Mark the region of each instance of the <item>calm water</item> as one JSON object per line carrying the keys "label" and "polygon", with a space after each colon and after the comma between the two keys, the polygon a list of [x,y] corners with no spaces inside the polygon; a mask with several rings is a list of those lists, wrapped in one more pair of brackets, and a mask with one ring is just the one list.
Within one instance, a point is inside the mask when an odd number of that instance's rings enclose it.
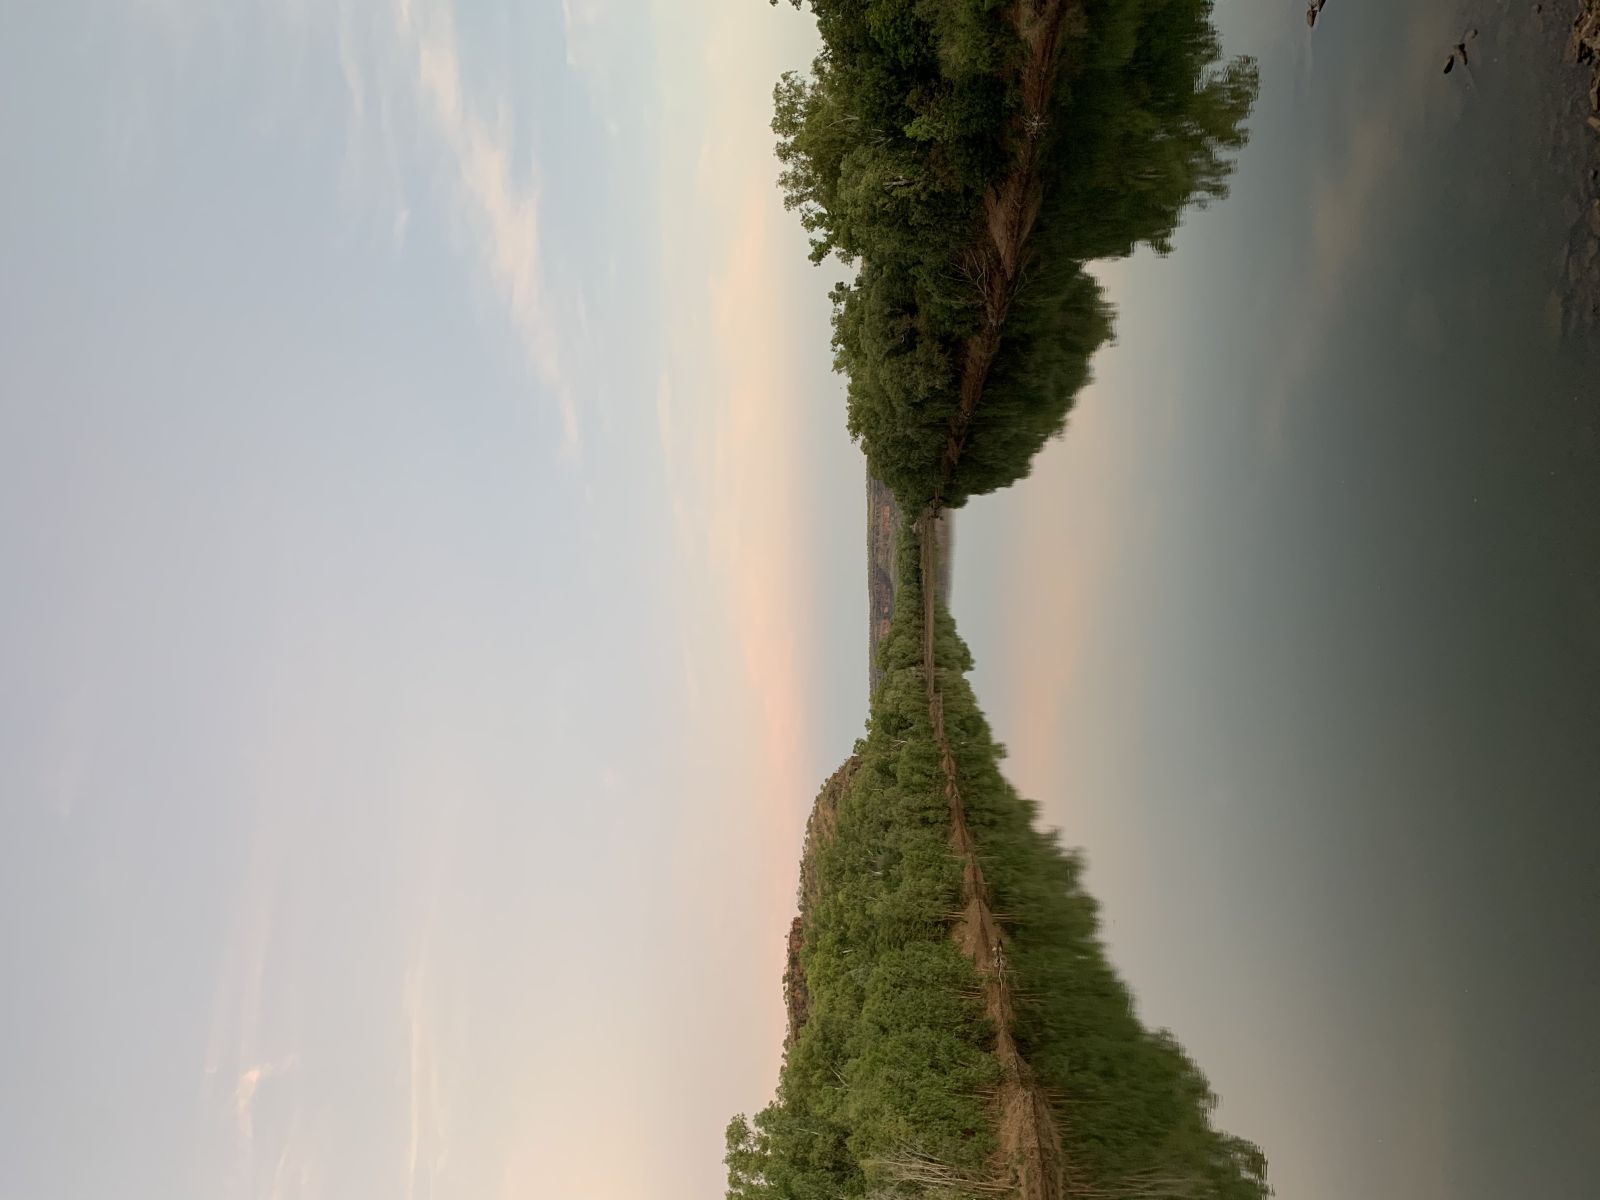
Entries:
{"label": "calm water", "polygon": [[[1187,225],[1169,261],[1136,261],[1114,275],[1121,334],[1070,429],[1025,488],[965,513],[954,596],[980,662],[979,684],[1023,786],[1088,854],[1114,950],[1152,1019],[1173,1025],[1214,1080],[1228,1126],[1263,1143],[1283,1197],[1589,1197],[1600,1187],[1600,338],[1570,331],[1569,261],[1592,262],[1587,222],[1600,136],[1583,126],[1585,77],[1559,65],[1569,5],[1417,3],[1331,0],[1314,33],[1293,3],[1219,4],[1226,42],[1261,57],[1262,101],[1231,199]],[[1021,563],[1070,581],[1064,611],[1091,614],[1050,703],[1010,682],[1036,667],[1007,633],[1013,599],[984,594],[986,580]],[[1440,74],[1451,43],[1475,25],[1470,69]]]}

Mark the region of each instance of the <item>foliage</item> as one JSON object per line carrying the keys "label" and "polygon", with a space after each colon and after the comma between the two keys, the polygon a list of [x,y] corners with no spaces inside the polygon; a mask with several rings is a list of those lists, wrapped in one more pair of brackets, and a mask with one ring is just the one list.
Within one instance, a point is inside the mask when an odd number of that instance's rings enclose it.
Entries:
{"label": "foliage", "polygon": [[[1085,264],[1126,254],[1142,243],[1164,254],[1185,207],[1225,194],[1231,152],[1244,145],[1243,123],[1256,95],[1255,65],[1242,59],[1222,64],[1208,0],[1083,0],[1066,8],[1057,77],[1040,122],[1025,112],[1019,81],[1028,54],[1011,18],[1028,0],[808,0],[824,43],[808,78],[788,73],[776,87],[774,120],[786,202],[811,234],[813,260],[835,255],[858,271],[833,291],[835,363],[849,377],[849,428],[865,449],[871,468],[913,513],[937,492],[948,506],[1026,475],[1033,454],[1060,429],[1089,372],[1090,357],[1111,335],[1111,314]],[[1038,212],[1017,276],[998,298],[984,206],[1032,138],[1040,140],[1035,177]],[[969,341],[985,322],[999,320],[1003,335],[952,479],[944,478],[944,453],[958,409]]]}
{"label": "foliage", "polygon": [[[900,576],[904,583],[891,632],[880,649],[884,674],[853,769],[848,771],[826,834],[807,841],[800,958],[809,999],[807,1020],[790,1038],[776,1099],[752,1121],[735,1117],[726,1134],[730,1200],[812,1200],[933,1193],[908,1191],[906,1164],[938,1168],[948,1196],[982,1196],[995,1146],[989,1101],[997,1075],[993,1030],[981,1013],[976,972],[949,934],[960,897],[960,869],[948,841],[949,821],[922,677],[920,588],[915,539],[908,529],[902,540]],[[1089,1196],[1177,1196],[1256,1200],[1268,1195],[1261,1151],[1210,1126],[1213,1098],[1202,1075],[1169,1034],[1144,1028],[1098,937],[1096,904],[1081,888],[1082,861],[1035,828],[1036,809],[1000,776],[1001,747],[995,743],[965,677],[972,660],[942,604],[937,613],[936,662],[968,823],[988,878],[994,910],[1006,915],[1008,968],[1024,1001],[1013,1033],[1026,1060],[1059,1101],[1070,1194]]]}
{"label": "foliage", "polygon": [[[1164,254],[1185,208],[1221,195],[1257,85],[1251,62],[1221,62],[1208,0],[1082,0],[1065,8],[1060,68],[1043,110],[1023,96],[1030,50],[1014,21],[1056,9],[1057,0],[811,0],[824,46],[807,78],[786,74],[774,95],[785,201],[810,233],[814,261],[835,255],[857,271],[833,292],[835,365],[849,377],[849,428],[909,515],[937,497],[948,506],[1015,481],[1065,418],[1113,324],[1087,263],[1147,246]],[[726,1133],[729,1200],[816,1200],[900,1196],[976,1197],[995,1194],[997,1033],[982,1008],[982,981],[951,935],[963,888],[925,689],[920,561],[910,526],[902,534],[895,616],[882,646],[868,729],[849,764],[825,786],[807,836],[798,938],[791,946],[791,1027],[776,1099],[751,1120],[736,1116]],[[1214,1099],[1200,1071],[1166,1032],[1146,1030],[1104,953],[1079,859],[1035,828],[1036,809],[1004,782],[994,741],[965,677],[972,660],[939,602],[933,636],[946,733],[993,911],[1005,914],[1007,975],[1021,1001],[1010,1032],[1034,1075],[1058,1105],[1069,1194],[1082,1197],[1184,1197],[1257,1200],[1269,1194],[1260,1150],[1211,1127]],[[1032,229],[1013,265],[989,219],[1002,195],[1021,196]],[[962,377],[982,383],[980,402],[962,409]]]}

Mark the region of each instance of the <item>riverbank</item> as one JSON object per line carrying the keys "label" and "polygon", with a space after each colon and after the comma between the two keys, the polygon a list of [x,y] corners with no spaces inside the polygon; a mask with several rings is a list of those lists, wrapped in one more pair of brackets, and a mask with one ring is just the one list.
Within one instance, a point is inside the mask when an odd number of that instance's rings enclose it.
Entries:
{"label": "riverbank", "polygon": [[1600,0],[1582,0],[1577,4],[1535,3],[1527,15],[1546,61],[1551,63],[1551,86],[1547,89],[1546,110],[1540,117],[1555,161],[1566,163],[1570,185],[1558,201],[1565,236],[1553,255],[1551,288],[1547,302],[1547,323],[1556,337],[1591,337],[1600,332]]}

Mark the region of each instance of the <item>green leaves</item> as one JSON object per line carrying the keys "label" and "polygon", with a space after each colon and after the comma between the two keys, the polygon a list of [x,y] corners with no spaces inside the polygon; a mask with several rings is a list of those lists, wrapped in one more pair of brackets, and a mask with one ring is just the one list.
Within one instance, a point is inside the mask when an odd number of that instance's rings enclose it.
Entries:
{"label": "green leaves", "polygon": [[[937,492],[948,507],[1017,481],[1044,443],[1061,431],[1074,401],[1090,377],[1089,359],[1111,335],[1111,315],[1085,265],[1094,260],[1126,256],[1141,244],[1166,254],[1184,210],[1222,196],[1258,83],[1250,60],[1222,61],[1207,0],[1088,0],[1066,14],[1059,69],[1046,111],[1023,120],[1018,80],[1027,56],[1003,4],[982,0],[811,0],[825,44],[808,80],[787,74],[776,91],[774,120],[785,198],[812,236],[813,261],[833,255],[860,268],[854,280],[835,289],[835,366],[848,377],[848,424],[876,473],[914,513]],[[1020,146],[1043,137],[1032,186],[1040,201],[1018,276],[997,296],[986,206],[1018,165]],[[954,478],[946,478],[945,452],[961,411],[961,381],[975,332],[999,313],[1002,336],[964,436]]]}
{"label": "green leaves", "polygon": [[[809,828],[804,863],[799,957],[809,1016],[788,1045],[776,1100],[751,1122],[736,1117],[726,1135],[730,1200],[814,1200],[901,1194],[977,1198],[996,1173],[992,1098],[999,1079],[994,1027],[983,1014],[979,976],[950,936],[962,891],[921,673],[921,590],[916,543],[908,528],[902,535],[900,596],[883,655],[884,674],[858,754],[825,786]],[[1082,860],[1035,827],[1036,809],[1008,784],[999,771],[1000,751],[965,678],[971,656],[941,605],[935,632],[946,728],[956,757],[964,805],[996,913],[1005,914],[1007,969],[1020,1000],[1012,1031],[1020,1051],[1060,1110],[1070,1196],[1166,1195],[1229,1200],[1261,1200],[1269,1194],[1261,1150],[1210,1125],[1215,1101],[1202,1073],[1167,1032],[1146,1030],[1099,942],[1097,904],[1082,888]]]}
{"label": "green leaves", "polygon": [[[848,377],[848,428],[908,515],[937,498],[947,507],[1015,482],[1065,422],[1098,348],[1112,336],[1112,314],[1086,264],[1146,246],[1165,254],[1185,209],[1222,195],[1257,87],[1252,62],[1222,62],[1207,0],[1082,0],[1062,14],[1060,63],[1045,101],[1038,82],[1051,74],[1011,23],[1046,11],[1002,0],[809,0],[824,45],[808,76],[785,74],[773,96],[785,206],[798,213],[817,262],[833,254],[857,272],[833,289],[835,366]],[[817,799],[801,868],[801,910],[787,977],[792,1025],[776,1099],[751,1121],[735,1118],[725,1141],[730,1200],[837,1200],[841,1197],[993,1195],[998,1031],[984,1013],[984,982],[951,937],[964,894],[923,674],[920,556],[908,525],[899,557],[900,590],[866,736]],[[933,634],[943,713],[969,829],[995,914],[1004,914],[1006,975],[1019,1003],[1005,1025],[1037,1080],[1060,1107],[1070,1195],[1258,1200],[1269,1194],[1261,1150],[1211,1127],[1214,1099],[1202,1074],[1168,1033],[1146,1030],[1105,956],[1078,859],[1034,827],[1035,810],[999,774],[1001,755],[964,676],[972,660],[941,605]]]}

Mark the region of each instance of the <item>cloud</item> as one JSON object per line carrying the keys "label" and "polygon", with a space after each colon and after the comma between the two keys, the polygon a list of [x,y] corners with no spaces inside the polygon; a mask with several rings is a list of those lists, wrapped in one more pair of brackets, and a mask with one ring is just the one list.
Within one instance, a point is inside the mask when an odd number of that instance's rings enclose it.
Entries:
{"label": "cloud", "polygon": [[312,1195],[314,1174],[310,1164],[302,1160],[297,1150],[298,1126],[291,1126],[291,1135],[280,1154],[273,1171],[266,1195],[268,1200],[288,1200],[291,1196],[303,1199]]}
{"label": "cloud", "polygon": [[341,3],[338,7],[337,38],[337,47],[340,69],[353,119],[358,122],[362,120],[365,110],[367,88],[357,60],[349,6]]}
{"label": "cloud", "polygon": [[[326,0],[261,0],[213,8],[193,0],[146,0],[146,13],[179,54],[192,54],[202,32],[257,46],[277,90],[267,99],[269,110],[285,109],[300,125],[322,129],[328,114],[307,83],[312,67],[325,66],[343,98],[348,134],[340,190],[380,210],[379,227],[399,250],[411,232],[412,206],[406,197],[408,175],[418,170],[439,187],[451,220],[466,232],[472,262],[491,286],[537,380],[554,400],[561,424],[563,454],[575,459],[581,450],[582,422],[556,316],[570,306],[553,300],[547,278],[538,167],[517,140],[504,97],[478,94],[465,82],[455,6],[450,0]],[[589,21],[592,4],[572,19]]]}
{"label": "cloud", "polygon": [[237,898],[224,947],[221,973],[216,982],[200,1091],[204,1103],[216,1120],[219,1135],[232,1137],[227,1149],[218,1146],[223,1175],[217,1182],[219,1194],[238,1197],[265,1195],[309,1197],[310,1154],[301,1120],[302,1094],[292,1088],[274,1108],[288,1120],[258,1137],[256,1117],[258,1102],[269,1082],[289,1076],[301,1063],[299,1032],[284,1028],[275,1002],[285,995],[284,933],[281,922],[285,863],[288,852],[283,830],[265,816],[251,833],[246,860],[239,873]]}
{"label": "cloud", "polygon": [[406,1200],[430,1199],[436,1194],[437,1182],[445,1163],[445,1110],[441,1095],[440,1057],[436,1044],[435,1000],[432,994],[428,957],[419,953],[408,972],[403,992],[408,1039],[408,1125],[404,1169]]}
{"label": "cloud", "polygon": [[[621,15],[611,0],[561,0],[563,42],[567,67],[586,92],[608,135],[614,139],[620,135],[624,119],[631,123],[637,120],[637,108],[623,99],[628,88],[617,86],[628,70],[618,52],[631,32],[637,32],[640,14],[634,10]],[[622,28],[622,19],[631,23],[628,29]]]}
{"label": "cloud", "polygon": [[254,1129],[253,1120],[253,1107],[256,1095],[263,1081],[285,1074],[296,1066],[297,1056],[291,1055],[280,1061],[260,1063],[244,1071],[239,1075],[234,1092],[234,1109],[238,1144],[248,1154],[253,1144]]}
{"label": "cloud", "polygon": [[264,1082],[292,1070],[297,1060],[294,1054],[264,1055],[263,1009],[281,885],[282,844],[272,832],[258,826],[250,841],[248,858],[240,874],[238,898],[224,950],[223,968],[215,987],[201,1090],[207,1108],[215,1114],[219,1135],[231,1134],[231,1149],[222,1152],[220,1161],[227,1164],[222,1194],[229,1196],[253,1195],[257,1164],[255,1103]]}
{"label": "cloud", "polygon": [[603,35],[602,25],[609,16],[609,10],[605,0],[561,0],[561,9],[566,61],[570,68],[592,75],[604,69],[603,47],[600,39]]}
{"label": "cloud", "polygon": [[465,96],[453,9],[448,4],[422,4],[401,0],[396,10],[396,32],[412,53],[416,91],[422,110],[455,167],[449,182],[458,210],[476,232],[482,262],[498,288],[539,379],[556,395],[563,427],[563,450],[573,456],[580,450],[581,430],[572,390],[563,375],[559,342],[542,272],[538,182],[535,168],[520,174],[514,166],[514,144],[506,123],[488,123]]}

